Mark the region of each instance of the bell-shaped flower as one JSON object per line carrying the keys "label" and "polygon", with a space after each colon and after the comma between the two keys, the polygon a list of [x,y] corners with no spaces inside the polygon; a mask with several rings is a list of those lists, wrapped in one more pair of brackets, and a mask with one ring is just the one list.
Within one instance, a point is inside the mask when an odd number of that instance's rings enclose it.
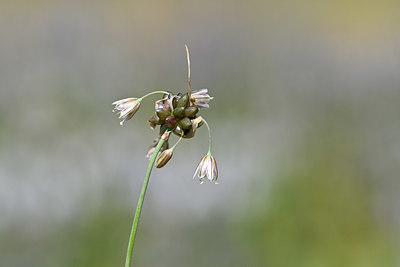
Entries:
{"label": "bell-shaped flower", "polygon": [[209,95],[208,94],[208,89],[200,89],[202,90],[194,91],[190,96],[190,102],[194,105],[198,106],[200,108],[209,108],[209,106],[208,102],[214,98]]}
{"label": "bell-shaped flower", "polygon": [[122,118],[122,121],[120,123],[121,125],[126,121],[132,118],[133,116],[139,108],[140,107],[141,99],[133,98],[127,98],[125,99],[119,100],[112,103],[112,105],[116,105],[115,106],[113,111],[118,110],[120,115],[119,118]]}
{"label": "bell-shaped flower", "polygon": [[194,174],[193,178],[197,177],[196,176],[200,179],[201,183],[203,183],[203,179],[206,178],[211,181],[216,181],[218,177],[218,171],[216,162],[214,158],[211,154],[207,154],[207,155],[203,157],[198,166]]}

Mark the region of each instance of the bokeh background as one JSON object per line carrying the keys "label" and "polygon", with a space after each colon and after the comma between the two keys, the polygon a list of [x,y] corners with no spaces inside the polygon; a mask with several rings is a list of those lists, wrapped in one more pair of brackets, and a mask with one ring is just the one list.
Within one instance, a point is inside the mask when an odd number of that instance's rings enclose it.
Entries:
{"label": "bokeh background", "polygon": [[201,127],[195,138],[181,143],[167,167],[153,172],[141,220],[136,246],[135,266],[194,266],[339,267],[400,266],[400,182],[400,1],[314,1],[310,0],[264,1],[118,1],[13,1],[1,0],[0,5],[0,266],[42,267],[97,266],[123,266],[129,232],[147,163],[144,153],[155,136],[145,120],[152,115],[155,96],[147,99],[133,119],[121,127],[111,105],[112,101],[131,96],[139,97],[154,89],[185,91],[187,87],[185,44],[190,48],[192,64],[192,85],[193,89],[208,88],[214,97],[210,109],[201,111],[212,127],[214,145],[213,152],[219,167],[219,185],[208,183],[201,185],[191,177],[200,159],[207,151],[207,131]]}

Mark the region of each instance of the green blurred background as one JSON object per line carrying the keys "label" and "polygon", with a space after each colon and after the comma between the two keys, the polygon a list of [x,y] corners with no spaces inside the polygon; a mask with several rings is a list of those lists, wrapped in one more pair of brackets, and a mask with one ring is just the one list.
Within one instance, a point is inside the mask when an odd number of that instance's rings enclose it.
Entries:
{"label": "green blurred background", "polygon": [[129,231],[147,163],[144,153],[156,134],[145,121],[152,113],[154,97],[146,100],[134,118],[121,128],[110,102],[130,96],[140,97],[151,90],[164,89],[180,92],[187,89],[185,43],[190,47],[192,66],[192,85],[193,89],[208,88],[214,98],[210,109],[201,111],[212,127],[215,155],[219,168],[219,185],[201,184],[191,178],[198,162],[207,150],[207,132],[201,127],[195,138],[181,143],[167,167],[153,172],[141,220],[136,246],[135,266],[164,266],[371,267],[400,266],[400,182],[400,1],[295,1],[177,1],[0,1],[0,266],[42,267],[53,266],[123,266]]}

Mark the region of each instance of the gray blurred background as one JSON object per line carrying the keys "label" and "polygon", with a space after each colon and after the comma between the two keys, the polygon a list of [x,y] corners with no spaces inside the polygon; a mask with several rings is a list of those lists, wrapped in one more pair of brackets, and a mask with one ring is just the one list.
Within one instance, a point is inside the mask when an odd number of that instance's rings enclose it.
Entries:
{"label": "gray blurred background", "polygon": [[123,266],[130,227],[148,161],[144,156],[155,135],[146,121],[153,111],[155,96],[147,98],[133,119],[121,127],[117,115],[111,112],[113,101],[127,97],[139,97],[152,90],[161,89],[182,92],[187,89],[185,43],[191,51],[193,89],[208,88],[214,99],[202,114],[213,128],[213,153],[219,165],[219,186],[208,183],[201,185],[192,176],[197,164],[207,151],[207,131],[202,127],[193,139],[182,142],[167,166],[152,175],[136,242],[134,266],[196,266],[339,267],[400,266],[400,179],[400,1],[294,1],[76,1],[0,1],[0,266],[42,267],[53,266]]}

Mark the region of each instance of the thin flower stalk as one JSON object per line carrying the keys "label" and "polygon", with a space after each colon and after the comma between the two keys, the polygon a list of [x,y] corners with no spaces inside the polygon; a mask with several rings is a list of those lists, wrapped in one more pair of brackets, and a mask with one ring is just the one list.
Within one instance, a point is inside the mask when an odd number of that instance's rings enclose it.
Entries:
{"label": "thin flower stalk", "polygon": [[209,125],[205,119],[202,119],[202,123],[203,121],[206,126],[208,130],[209,142],[208,155],[211,155],[212,140],[211,135],[211,130],[209,126]]}
{"label": "thin flower stalk", "polygon": [[160,139],[156,147],[154,152],[150,158],[146,174],[144,180],[141,192],[139,198],[133,222],[129,240],[126,259],[125,267],[130,267],[132,257],[133,247],[135,239],[139,221],[143,204],[145,197],[150,177],[151,172],[157,155],[161,148],[163,144],[169,138],[160,138]]}

